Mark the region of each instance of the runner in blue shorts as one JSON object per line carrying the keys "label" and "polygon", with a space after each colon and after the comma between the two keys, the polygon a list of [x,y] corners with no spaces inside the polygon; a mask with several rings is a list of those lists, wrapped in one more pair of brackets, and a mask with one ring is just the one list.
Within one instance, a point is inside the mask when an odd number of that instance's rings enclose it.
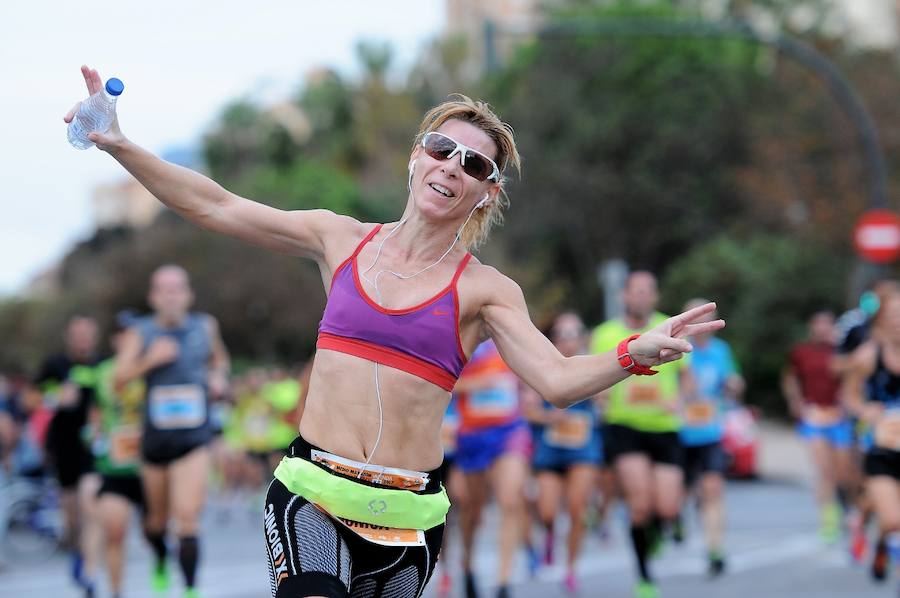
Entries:
{"label": "runner in blue shorts", "polygon": [[[725,525],[724,488],[724,476],[726,460],[722,445],[726,399],[736,400],[743,391],[744,382],[738,371],[728,343],[710,333],[690,338],[695,347],[689,363],[697,386],[695,397],[685,404],[680,438],[685,448],[685,478],[688,491],[696,486],[703,526],[706,537],[708,560],[708,574],[715,578],[724,572],[723,537]],[[688,302],[691,306],[700,304],[701,298]]]}
{"label": "runner in blue shorts", "polygon": [[809,340],[795,345],[790,352],[789,363],[782,377],[782,389],[791,412],[799,421],[798,432],[808,444],[817,474],[817,497],[821,512],[821,536],[826,543],[834,543],[840,538],[842,509],[849,505],[853,470],[851,449],[853,441],[853,427],[842,405],[839,390],[841,382],[835,370],[836,361],[834,315],[827,311],[820,311],[809,318]]}
{"label": "runner in blue shorts", "polygon": [[491,488],[501,513],[499,543],[498,597],[508,596],[507,585],[511,576],[516,552],[522,540],[526,518],[524,495],[524,486],[528,475],[531,446],[531,433],[521,411],[519,393],[520,381],[503,360],[493,342],[489,341],[478,346],[464,369],[454,390],[460,421],[455,462],[465,476],[465,497],[460,510],[463,546],[463,566],[465,573],[465,590],[467,598],[477,597],[477,586],[471,567],[474,554],[474,542],[482,511],[487,499],[487,489]]}
{"label": "runner in blue shorts", "polygon": [[[568,593],[577,593],[578,585],[575,569],[586,526],[586,515],[602,458],[602,446],[593,403],[589,399],[564,410],[557,409],[534,393],[526,393],[526,415],[533,425],[535,449],[532,464],[537,476],[539,493],[538,510],[541,522],[546,529],[544,564],[553,564],[554,524],[561,500],[565,496],[570,522],[567,552],[567,570],[563,585]],[[569,312],[561,314],[554,322],[550,337],[561,354],[571,356],[586,353],[588,340],[584,323],[578,315]]]}

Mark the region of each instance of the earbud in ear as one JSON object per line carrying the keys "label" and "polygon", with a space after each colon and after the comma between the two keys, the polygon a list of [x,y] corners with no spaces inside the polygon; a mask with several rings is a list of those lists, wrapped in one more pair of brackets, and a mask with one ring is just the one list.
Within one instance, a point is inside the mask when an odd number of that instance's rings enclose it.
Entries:
{"label": "earbud in ear", "polygon": [[484,197],[476,204],[475,209],[479,209],[485,206],[489,199],[489,194],[486,193]]}

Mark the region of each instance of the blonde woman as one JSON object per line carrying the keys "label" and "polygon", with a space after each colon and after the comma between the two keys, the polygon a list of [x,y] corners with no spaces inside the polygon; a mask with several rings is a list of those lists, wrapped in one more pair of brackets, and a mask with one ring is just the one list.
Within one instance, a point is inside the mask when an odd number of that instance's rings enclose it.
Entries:
{"label": "blonde woman", "polygon": [[[678,359],[692,347],[683,337],[724,327],[723,321],[695,325],[693,321],[714,308],[712,304],[676,317],[603,355],[563,357],[531,322],[522,291],[514,281],[470,255],[500,218],[505,202],[505,174],[520,167],[512,130],[483,103],[459,96],[427,112],[411,147],[405,205],[400,220],[384,224],[366,223],[325,210],[283,211],[237,196],[201,174],[167,163],[125,138],[117,121],[106,134],[91,134],[89,139],[119,162],[165,205],[203,228],[316,262],[328,296],[299,434],[276,471],[265,503],[264,522],[273,596],[420,596],[434,568],[449,504],[438,473],[442,458],[440,427],[456,379],[474,348],[484,339],[492,338],[512,370],[555,406],[566,407],[654,365]],[[89,93],[100,89],[102,82],[97,71],[82,67]]]}

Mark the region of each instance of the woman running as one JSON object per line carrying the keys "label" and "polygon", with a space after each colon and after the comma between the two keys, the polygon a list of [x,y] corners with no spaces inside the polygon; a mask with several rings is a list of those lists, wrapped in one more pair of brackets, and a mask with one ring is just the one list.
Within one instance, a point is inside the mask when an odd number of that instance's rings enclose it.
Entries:
{"label": "woman running", "polygon": [[[602,455],[602,446],[595,408],[592,400],[583,401],[566,410],[557,409],[539,397],[526,393],[526,415],[533,425],[535,446],[532,464],[536,474],[538,486],[538,515],[545,530],[544,563],[552,565],[555,523],[560,503],[565,499],[569,520],[567,547],[566,573],[563,584],[567,593],[576,594],[579,586],[576,574],[576,566],[586,529],[586,518],[593,490],[597,483]],[[555,318],[551,331],[551,339],[562,355],[570,356],[588,353],[589,335],[579,315],[566,311]]]}
{"label": "woman running", "polygon": [[872,428],[864,463],[866,479],[865,488],[879,524],[879,537],[872,565],[872,574],[875,579],[882,580],[886,577],[889,561],[900,563],[900,294],[892,294],[884,299],[874,322],[880,333],[859,347],[851,357],[851,366],[845,377],[845,399],[850,412]]}
{"label": "woman running", "polygon": [[[111,155],[165,205],[199,226],[273,250],[316,261],[329,297],[319,329],[318,348],[298,437],[275,472],[263,511],[273,596],[420,596],[433,570],[449,505],[438,474],[442,458],[440,427],[456,379],[474,348],[490,336],[513,371],[556,407],[567,407],[634,374],[651,374],[650,367],[678,359],[692,348],[684,337],[722,328],[722,320],[696,325],[693,321],[714,309],[713,303],[670,319],[642,335],[624,339],[618,350],[599,355],[563,357],[531,322],[522,291],[515,282],[468,253],[484,241],[507,201],[503,192],[507,170],[520,168],[512,131],[483,103],[459,96],[430,110],[424,117],[410,152],[408,186],[403,214],[397,223],[371,224],[325,210],[284,211],[237,196],[201,174],[164,161],[125,138],[116,120],[106,134],[90,134],[89,139]],[[96,70],[81,68],[90,94],[103,85]],[[63,120],[73,119],[77,105]]]}

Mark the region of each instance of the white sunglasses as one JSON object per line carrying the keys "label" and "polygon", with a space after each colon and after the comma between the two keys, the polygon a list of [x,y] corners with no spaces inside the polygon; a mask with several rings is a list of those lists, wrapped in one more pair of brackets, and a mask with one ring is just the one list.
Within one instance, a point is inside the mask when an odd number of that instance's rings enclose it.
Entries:
{"label": "white sunglasses", "polygon": [[480,152],[461,143],[444,134],[437,132],[429,132],[423,136],[422,145],[427,155],[437,160],[442,161],[452,159],[458,152],[463,170],[466,174],[480,181],[491,180],[498,183],[500,176],[500,171],[494,160]]}

